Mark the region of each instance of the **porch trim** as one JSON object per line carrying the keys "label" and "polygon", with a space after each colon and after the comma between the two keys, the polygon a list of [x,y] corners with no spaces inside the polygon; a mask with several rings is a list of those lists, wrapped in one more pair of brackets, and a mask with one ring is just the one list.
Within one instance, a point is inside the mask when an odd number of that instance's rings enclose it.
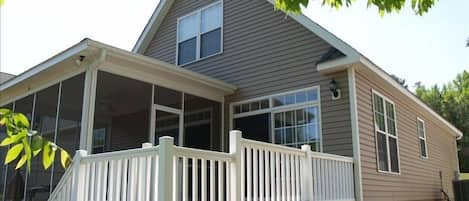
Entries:
{"label": "porch trim", "polygon": [[355,199],[358,201],[362,201],[363,199],[362,178],[360,150],[360,141],[358,121],[357,101],[356,86],[355,72],[355,68],[353,66],[347,69],[348,80],[349,92],[350,101],[349,99],[350,107],[351,122],[352,138],[353,147],[354,169],[354,173]]}

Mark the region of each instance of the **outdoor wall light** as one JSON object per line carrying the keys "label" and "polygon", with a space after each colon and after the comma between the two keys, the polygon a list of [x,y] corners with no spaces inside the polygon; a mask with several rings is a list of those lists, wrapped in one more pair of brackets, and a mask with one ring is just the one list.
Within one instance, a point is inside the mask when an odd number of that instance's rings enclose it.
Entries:
{"label": "outdoor wall light", "polygon": [[81,66],[82,62],[84,61],[85,57],[84,55],[80,55],[75,61],[75,63],[77,66]]}
{"label": "outdoor wall light", "polygon": [[338,89],[337,82],[336,83],[335,79],[332,79],[329,84],[329,88],[331,92],[332,96],[332,99],[335,100],[340,99],[340,94],[341,96],[340,89]]}

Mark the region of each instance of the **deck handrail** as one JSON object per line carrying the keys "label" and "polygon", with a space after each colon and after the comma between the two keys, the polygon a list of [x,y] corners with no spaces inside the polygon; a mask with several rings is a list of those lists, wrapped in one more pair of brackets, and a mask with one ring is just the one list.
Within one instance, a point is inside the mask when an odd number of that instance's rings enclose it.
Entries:
{"label": "deck handrail", "polygon": [[48,201],[115,201],[119,200],[140,201],[187,201],[197,199],[202,201],[213,200],[241,201],[278,200],[301,201],[354,200],[353,175],[354,158],[331,154],[314,152],[309,145],[303,145],[302,149],[298,149],[275,144],[244,139],[240,131],[230,131],[230,151],[227,153],[175,146],[173,137],[160,137],[159,145],[153,146],[148,143],[143,144],[142,148],[88,155],[85,151],[80,150],[75,154],[72,164],[67,170],[50,196]]}

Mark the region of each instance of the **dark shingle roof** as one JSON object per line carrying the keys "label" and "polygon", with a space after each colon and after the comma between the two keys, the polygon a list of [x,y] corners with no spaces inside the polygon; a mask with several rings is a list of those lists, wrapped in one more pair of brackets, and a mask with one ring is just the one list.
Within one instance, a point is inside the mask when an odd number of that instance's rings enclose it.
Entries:
{"label": "dark shingle roof", "polygon": [[339,58],[343,57],[346,55],[344,54],[335,48],[333,47],[332,47],[324,54],[323,54],[317,63],[318,64],[322,63]]}

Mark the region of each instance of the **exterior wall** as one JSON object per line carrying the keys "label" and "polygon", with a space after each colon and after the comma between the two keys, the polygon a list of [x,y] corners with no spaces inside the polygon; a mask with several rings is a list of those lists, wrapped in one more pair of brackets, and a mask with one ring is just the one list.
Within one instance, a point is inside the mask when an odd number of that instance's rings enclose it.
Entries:
{"label": "exterior wall", "polygon": [[[316,69],[316,63],[331,47],[330,45],[284,14],[273,10],[273,5],[265,1],[234,1],[224,0],[223,4],[224,10],[223,35],[223,53],[200,61],[183,66],[183,67],[227,82],[235,85],[240,89],[233,95],[225,98],[225,135],[228,134],[229,125],[229,109],[228,105],[232,102],[318,85],[321,87],[321,100],[322,120],[323,146],[325,152],[350,156],[352,155],[352,145],[349,102],[348,98],[347,73],[343,72],[327,75],[320,75]],[[216,1],[211,0],[195,1],[183,1],[179,0],[174,3],[144,54],[171,63],[175,63],[176,55],[177,18]],[[336,79],[343,95],[340,100],[332,101],[328,86],[329,82],[332,78]],[[225,141],[229,138],[225,136]]]}
{"label": "exterior wall", "polygon": [[[357,102],[359,123],[361,158],[363,190],[364,200],[436,200],[441,199],[442,194],[440,192],[441,185],[439,173],[441,170],[443,174],[443,187],[450,197],[453,197],[453,193],[451,180],[454,178],[454,173],[458,168],[458,162],[456,150],[456,141],[439,121],[429,114],[425,112],[425,110],[396,89],[387,84],[375,74],[360,69],[356,74]],[[377,171],[376,143],[374,126],[372,102],[372,89],[382,94],[394,102],[396,108],[397,128],[400,158],[400,175],[381,173]],[[417,116],[425,121],[428,151],[428,159],[424,159],[420,157],[419,141],[417,130]]]}

